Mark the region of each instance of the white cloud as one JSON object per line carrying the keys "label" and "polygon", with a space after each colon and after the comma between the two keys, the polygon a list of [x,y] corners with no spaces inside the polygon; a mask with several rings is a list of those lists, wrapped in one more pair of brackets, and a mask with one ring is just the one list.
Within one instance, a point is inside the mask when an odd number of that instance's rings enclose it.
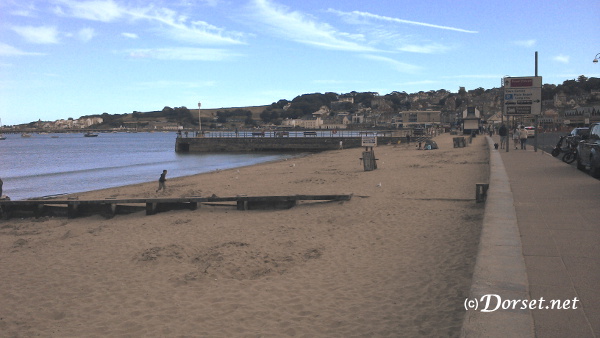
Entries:
{"label": "white cloud", "polygon": [[513,43],[519,46],[528,47],[532,47],[536,44],[536,40],[532,39],[528,39],[530,40],[522,40],[516,41]]}
{"label": "white cloud", "polygon": [[134,49],[126,51],[131,58],[146,58],[162,60],[202,61],[218,61],[231,59],[240,55],[235,54],[223,49],[199,48],[158,48],[154,49]]}
{"label": "white cloud", "polygon": [[12,9],[9,13],[14,16],[18,16],[32,18],[37,17],[37,10],[35,6],[36,5],[32,3],[30,4],[23,4],[22,2],[14,3],[14,5],[18,8]]}
{"label": "white cloud", "polygon": [[[81,1],[62,0],[58,2],[65,7],[65,8],[59,6],[55,8],[55,13],[61,15],[65,15],[83,19],[105,22],[110,22],[122,17],[126,14],[125,10],[112,0],[103,0]],[[68,11],[63,10],[66,8]]]}
{"label": "white cloud", "polygon": [[34,53],[26,52],[19,50],[19,49],[9,45],[0,42],[0,56],[18,56],[39,55],[45,55],[41,53]]}
{"label": "white cloud", "polygon": [[364,58],[385,63],[391,66],[395,70],[400,72],[409,73],[413,73],[421,69],[421,67],[401,62],[388,57],[379,56],[377,55],[366,54],[361,56]]}
{"label": "white cloud", "polygon": [[168,8],[159,8],[154,6],[142,7],[128,7],[118,4],[112,0],[96,0],[80,2],[69,0],[60,0],[61,6],[55,10],[56,13],[65,16],[70,16],[89,20],[105,22],[111,22],[119,20],[128,20],[132,21],[141,20],[147,21],[153,24],[150,28],[164,35],[168,38],[189,43],[204,44],[243,44],[242,38],[246,35],[238,32],[230,32],[202,21],[188,22],[188,18]]}
{"label": "white cloud", "polygon": [[466,33],[479,33],[476,31],[468,30],[464,29],[421,22],[407,20],[379,15],[366,12],[354,11],[350,12],[346,12],[340,11],[333,9],[328,9],[328,13],[329,12],[336,14],[350,20],[349,22],[356,23],[361,21],[357,19],[372,19],[382,21],[405,24],[415,25],[445,30],[448,30]]}
{"label": "white cloud", "polygon": [[85,42],[87,42],[91,40],[96,34],[93,28],[84,28],[80,30],[77,35],[79,39]]}
{"label": "white cloud", "polygon": [[22,37],[28,42],[38,44],[55,44],[60,42],[58,37],[59,33],[56,27],[52,26],[41,26],[37,27],[31,26],[13,26],[12,29],[14,31]]}
{"label": "white cloud", "polygon": [[258,23],[267,27],[271,33],[275,34],[299,43],[335,50],[366,52],[372,52],[377,50],[369,46],[359,44],[354,41],[364,40],[364,36],[357,34],[350,34],[338,31],[327,23],[318,22],[307,15],[296,11],[291,11],[286,7],[274,4],[267,0],[254,0],[252,8],[254,16]]}
{"label": "white cloud", "polygon": [[127,38],[136,39],[138,38],[138,35],[134,33],[123,32],[122,34],[121,32],[121,35]]}
{"label": "white cloud", "polygon": [[553,60],[558,62],[568,64],[570,60],[570,56],[567,56],[561,54],[554,57],[553,56]]}

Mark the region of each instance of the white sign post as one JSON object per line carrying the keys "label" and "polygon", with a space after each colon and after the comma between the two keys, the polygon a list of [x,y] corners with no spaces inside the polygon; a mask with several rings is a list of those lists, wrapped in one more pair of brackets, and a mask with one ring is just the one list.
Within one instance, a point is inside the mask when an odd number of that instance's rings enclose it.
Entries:
{"label": "white sign post", "polygon": [[505,116],[516,116],[541,115],[541,97],[542,77],[538,76],[534,76],[532,77],[508,77],[504,78],[504,106],[503,108]]}
{"label": "white sign post", "polygon": [[362,136],[361,145],[364,147],[373,147],[377,146],[377,136]]}

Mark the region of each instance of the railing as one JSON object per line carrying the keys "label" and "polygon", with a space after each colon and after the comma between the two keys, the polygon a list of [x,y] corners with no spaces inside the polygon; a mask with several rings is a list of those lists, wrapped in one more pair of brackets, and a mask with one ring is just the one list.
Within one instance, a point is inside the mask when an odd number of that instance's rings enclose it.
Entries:
{"label": "railing", "polygon": [[275,138],[293,138],[316,137],[346,138],[353,137],[371,136],[388,137],[403,137],[410,133],[407,131],[370,131],[330,130],[308,131],[303,130],[303,131],[224,131],[206,131],[199,135],[198,133],[194,132],[187,133],[187,136],[178,135],[178,137],[199,137],[197,136],[215,138],[254,138],[258,137]]}

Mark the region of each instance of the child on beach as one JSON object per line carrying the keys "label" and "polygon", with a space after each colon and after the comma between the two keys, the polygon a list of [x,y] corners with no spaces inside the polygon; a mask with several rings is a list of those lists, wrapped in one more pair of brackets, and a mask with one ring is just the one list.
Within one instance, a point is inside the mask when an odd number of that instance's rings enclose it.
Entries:
{"label": "child on beach", "polygon": [[155,191],[157,192],[161,190],[166,191],[166,186],[165,184],[166,180],[167,170],[163,170],[163,171],[159,179],[159,186],[157,190]]}

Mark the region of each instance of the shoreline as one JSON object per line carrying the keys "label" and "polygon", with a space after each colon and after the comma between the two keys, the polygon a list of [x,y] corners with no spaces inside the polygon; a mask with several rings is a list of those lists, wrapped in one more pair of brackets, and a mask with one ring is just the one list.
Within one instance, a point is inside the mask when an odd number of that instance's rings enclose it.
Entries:
{"label": "shoreline", "polygon": [[[418,151],[411,145],[386,145],[375,148],[379,169],[365,173],[360,160],[362,149],[337,150],[294,159],[171,179],[163,197],[202,196],[328,194],[354,193],[350,202],[302,203],[288,210],[258,210],[240,211],[218,206],[203,206],[195,211],[172,211],[149,216],[138,213],[106,219],[96,216],[75,219],[53,218],[0,221],[0,269],[5,272],[0,277],[4,290],[0,299],[11,312],[1,312],[0,328],[8,334],[24,335],[101,336],[133,335],[268,336],[459,336],[465,312],[463,301],[469,295],[485,205],[475,202],[474,185],[489,178],[489,151],[484,137],[478,137],[466,148],[452,148],[452,137],[446,133],[435,138],[440,150]],[[79,198],[154,197],[157,183],[151,182],[78,194]]]}
{"label": "shoreline", "polygon": [[[263,165],[267,165],[280,162],[285,162],[294,159],[308,157],[317,153],[300,153],[300,154],[293,156],[288,159],[279,159],[271,160],[259,163],[245,165],[238,167],[223,169],[216,169],[206,172],[170,178],[167,175],[167,189],[171,183],[176,183],[182,180],[198,179],[201,176],[209,175],[224,172],[240,170],[239,169],[257,167]],[[139,188],[148,189],[149,186],[157,186],[158,180],[145,182],[129,184],[120,186],[90,190],[73,193],[67,193],[52,195],[51,196],[59,197],[77,197],[91,195],[97,196],[96,195],[102,192],[108,192],[119,189],[119,190],[123,189],[127,190]],[[159,197],[174,197],[170,195],[162,195],[162,192]],[[179,197],[190,197],[188,196],[176,196]],[[112,194],[110,198],[115,198]],[[55,197],[48,197],[53,198]]]}

